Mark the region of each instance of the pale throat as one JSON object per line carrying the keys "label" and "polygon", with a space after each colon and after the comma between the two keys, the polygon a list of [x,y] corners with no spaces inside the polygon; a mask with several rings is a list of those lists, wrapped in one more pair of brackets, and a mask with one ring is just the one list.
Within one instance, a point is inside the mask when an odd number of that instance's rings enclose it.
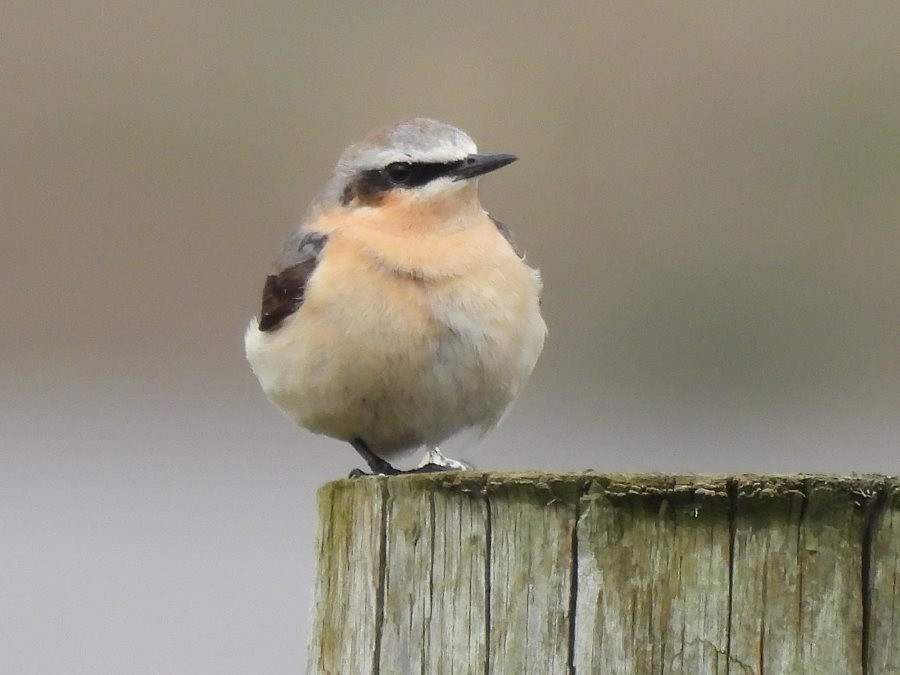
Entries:
{"label": "pale throat", "polygon": [[454,277],[469,271],[475,261],[471,252],[489,246],[495,227],[481,206],[475,185],[471,185],[425,199],[399,194],[392,195],[377,207],[359,211],[352,225],[342,232],[366,256],[377,260],[380,264],[405,276],[426,279]]}
{"label": "pale throat", "polygon": [[432,234],[451,233],[477,226],[484,219],[484,211],[479,199],[476,181],[467,181],[461,185],[441,186],[445,189],[429,191],[418,191],[410,194],[398,195],[398,199],[390,205],[385,205],[403,226],[404,230],[415,230],[423,234]]}

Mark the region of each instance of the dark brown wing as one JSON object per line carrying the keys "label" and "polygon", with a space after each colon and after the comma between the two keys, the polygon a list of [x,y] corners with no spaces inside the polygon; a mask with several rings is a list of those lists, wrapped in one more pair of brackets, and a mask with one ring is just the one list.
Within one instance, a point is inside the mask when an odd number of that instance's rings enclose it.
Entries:
{"label": "dark brown wing", "polygon": [[521,260],[525,257],[516,245],[511,230],[506,225],[489,214],[488,216],[494,224],[500,233],[507,241]]}
{"label": "dark brown wing", "polygon": [[283,269],[279,273],[267,276],[263,291],[262,306],[259,324],[259,331],[269,331],[278,328],[285,318],[299,309],[303,302],[307,280],[317,265],[317,259],[312,259]]}
{"label": "dark brown wing", "polygon": [[277,329],[285,318],[297,311],[303,304],[306,286],[319,261],[319,256],[327,241],[326,235],[301,229],[288,243],[280,264],[281,270],[267,277],[264,285],[259,326],[260,331],[269,331]]}

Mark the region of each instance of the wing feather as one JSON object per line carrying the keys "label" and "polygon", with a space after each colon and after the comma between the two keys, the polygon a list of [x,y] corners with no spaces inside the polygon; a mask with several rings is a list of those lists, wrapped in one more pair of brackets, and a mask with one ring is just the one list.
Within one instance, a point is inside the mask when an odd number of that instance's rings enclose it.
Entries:
{"label": "wing feather", "polygon": [[262,303],[258,330],[265,332],[277,329],[287,317],[299,310],[303,303],[307,284],[318,264],[321,253],[327,242],[327,235],[302,228],[289,240],[279,264],[280,269],[267,277],[263,288]]}
{"label": "wing feather", "polygon": [[489,214],[488,216],[494,224],[501,235],[503,236],[513,249],[519,258],[524,260],[524,256],[515,243],[514,237],[509,227]]}

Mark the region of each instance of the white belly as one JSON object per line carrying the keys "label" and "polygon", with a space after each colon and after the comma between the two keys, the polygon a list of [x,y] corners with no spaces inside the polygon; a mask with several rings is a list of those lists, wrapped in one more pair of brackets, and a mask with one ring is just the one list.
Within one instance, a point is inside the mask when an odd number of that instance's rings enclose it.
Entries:
{"label": "white belly", "polygon": [[299,425],[315,432],[346,440],[361,438],[377,455],[388,458],[425,444],[434,445],[471,426],[487,430],[497,422],[529,377],[543,345],[545,327],[538,310],[539,281],[536,273],[518,260],[516,269],[486,268],[483,275],[428,284],[412,279],[365,279],[366,274],[384,274],[373,269],[347,283],[337,279],[327,281],[327,271],[316,280],[329,289],[327,297],[310,287],[306,303],[276,331],[261,333],[252,323],[245,334],[246,355],[267,396]]}

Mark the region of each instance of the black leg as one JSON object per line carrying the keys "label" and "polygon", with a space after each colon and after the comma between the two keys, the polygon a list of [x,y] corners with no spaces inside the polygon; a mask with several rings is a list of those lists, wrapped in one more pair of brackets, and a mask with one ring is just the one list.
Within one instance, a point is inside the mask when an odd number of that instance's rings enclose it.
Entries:
{"label": "black leg", "polygon": [[[351,441],[352,446],[368,465],[373,474],[378,475],[396,475],[402,473],[386,461],[376,455],[371,451],[363,440],[359,438],[356,438]],[[349,478],[355,478],[366,474],[358,469],[354,469],[350,474]]]}

